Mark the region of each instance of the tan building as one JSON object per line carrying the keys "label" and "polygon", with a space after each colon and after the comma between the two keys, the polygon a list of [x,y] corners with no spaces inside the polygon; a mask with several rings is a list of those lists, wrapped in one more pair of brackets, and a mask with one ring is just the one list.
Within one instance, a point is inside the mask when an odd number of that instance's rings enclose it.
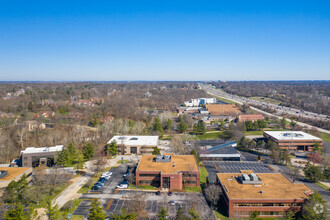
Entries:
{"label": "tan building", "polygon": [[301,131],[265,131],[264,130],[263,135],[266,139],[271,140],[277,144],[280,148],[284,149],[300,151],[312,151],[314,145],[317,143],[322,146],[323,142],[322,139]]}
{"label": "tan building", "polygon": [[51,166],[53,165],[58,154],[58,153],[62,151],[63,147],[63,145],[58,145],[60,146],[38,148],[32,147],[27,148],[23,151],[21,151],[20,159],[21,161],[21,166],[24,167],[37,167],[40,165]]}
{"label": "tan building", "polygon": [[259,120],[263,120],[265,119],[263,115],[261,114],[247,114],[245,115],[239,115],[238,117],[238,121],[243,122],[247,121],[251,121],[253,122]]}
{"label": "tan building", "polygon": [[204,106],[209,112],[212,116],[218,115],[235,116],[235,117],[242,112],[240,112],[240,111],[235,105],[231,104],[208,104]]}
{"label": "tan building", "polygon": [[115,136],[107,143],[109,144],[115,141],[116,142],[118,146],[118,150],[119,154],[125,155],[136,154],[152,154],[154,148],[158,146],[159,142],[159,137],[157,136]]}
{"label": "tan building", "polygon": [[27,180],[30,181],[32,177],[32,168],[24,167],[0,167],[0,198],[3,194],[4,187],[5,189],[12,180],[18,181],[24,174],[28,177]]}
{"label": "tan building", "polygon": [[253,171],[243,171],[242,169],[241,173],[217,173],[217,181],[220,185],[224,193],[222,197],[230,218],[247,218],[254,211],[258,211],[258,217],[270,217],[275,218],[284,216],[286,211],[291,210],[298,212],[305,201],[309,199],[309,196],[313,191],[303,184],[295,184],[288,180],[286,177],[279,173],[253,173]]}
{"label": "tan building", "polygon": [[145,155],[142,156],[136,171],[136,184],[141,186],[146,185],[150,185],[161,188],[170,189],[181,189],[185,186],[200,186],[200,174],[198,166],[195,157],[192,155]]}

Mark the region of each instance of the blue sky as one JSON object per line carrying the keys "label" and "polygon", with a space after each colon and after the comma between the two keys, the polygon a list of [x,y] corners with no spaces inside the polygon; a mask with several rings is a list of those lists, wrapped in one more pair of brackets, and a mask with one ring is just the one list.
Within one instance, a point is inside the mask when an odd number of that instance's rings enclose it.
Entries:
{"label": "blue sky", "polygon": [[84,80],[215,80],[330,80],[330,1],[293,1],[289,0],[281,1],[234,1],[179,1],[162,0],[144,1],[127,1],[123,0],[111,1],[69,1],[29,1],[1,0],[0,5],[0,81],[9,80],[73,80],[77,81]]}

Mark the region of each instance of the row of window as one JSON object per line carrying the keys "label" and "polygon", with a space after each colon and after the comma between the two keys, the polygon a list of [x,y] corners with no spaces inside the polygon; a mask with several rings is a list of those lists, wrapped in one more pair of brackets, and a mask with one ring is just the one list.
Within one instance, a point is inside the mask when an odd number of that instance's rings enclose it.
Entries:
{"label": "row of window", "polygon": [[159,177],[159,174],[139,174],[140,177]]}
{"label": "row of window", "polygon": [[296,206],[299,204],[293,203],[234,203],[234,206],[237,207],[241,207],[245,206],[243,207],[250,206]]}
{"label": "row of window", "polygon": [[[278,216],[285,215],[285,212],[279,211],[262,211],[258,212],[258,215],[267,216],[274,216],[274,215]],[[234,214],[236,216],[248,216],[252,213],[249,211],[235,211]]]}
{"label": "row of window", "polygon": [[141,185],[147,185],[156,184],[160,185],[160,182],[158,181],[154,181],[144,180],[140,180],[139,183]]}

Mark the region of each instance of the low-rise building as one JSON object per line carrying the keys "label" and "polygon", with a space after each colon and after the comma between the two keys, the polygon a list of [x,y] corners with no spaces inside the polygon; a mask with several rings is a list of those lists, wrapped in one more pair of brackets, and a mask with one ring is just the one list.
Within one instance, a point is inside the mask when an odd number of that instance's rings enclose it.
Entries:
{"label": "low-rise building", "polygon": [[218,104],[208,105],[209,104],[205,105],[206,109],[208,109],[209,113],[213,116],[218,115],[229,116],[233,116],[235,117],[241,113],[240,111],[235,105],[231,104]]}
{"label": "low-rise building", "polygon": [[312,151],[314,145],[317,144],[322,145],[322,139],[301,131],[265,131],[264,130],[263,135],[265,139],[270,140],[276,143],[280,148],[285,149],[299,151]]}
{"label": "low-rise building", "polygon": [[10,182],[14,180],[17,181],[25,174],[27,176],[27,180],[28,182],[31,180],[32,176],[32,168],[26,167],[0,167],[0,197],[2,197],[4,188],[6,188]]}
{"label": "low-rise building", "polygon": [[199,98],[197,99],[192,99],[189,101],[184,102],[185,106],[190,107],[194,107],[207,104],[215,104],[217,102],[216,98]]}
{"label": "low-rise building", "polygon": [[259,120],[263,120],[265,119],[263,115],[261,114],[248,114],[244,115],[239,115],[238,117],[238,121],[240,122],[251,121],[253,122]]}
{"label": "low-rise building", "polygon": [[115,136],[107,143],[109,144],[115,141],[117,143],[118,147],[119,154],[125,155],[134,154],[150,154],[153,152],[154,148],[158,146],[159,142],[159,137],[157,136]]}
{"label": "low-rise building", "polygon": [[142,156],[136,171],[136,185],[142,186],[146,185],[150,185],[161,188],[168,189],[181,189],[185,186],[200,186],[200,174],[198,166],[195,157],[192,155],[146,155]]}
{"label": "low-rise building", "polygon": [[62,151],[63,149],[63,145],[57,145],[59,146],[49,147],[43,147],[39,148],[31,147],[26,148],[24,151],[21,151],[20,158],[20,165],[23,167],[37,167],[41,165],[50,167],[50,166],[54,165],[55,161],[56,156],[57,157],[58,153]]}
{"label": "low-rise building", "polygon": [[271,217],[275,218],[284,216],[286,211],[290,210],[298,212],[305,201],[309,199],[309,196],[313,191],[303,184],[295,184],[288,180],[286,177],[279,173],[254,173],[250,170],[239,173],[217,173],[217,181],[220,185],[223,191],[222,198],[228,212],[229,218],[248,218],[252,212],[257,211],[259,213],[258,217]]}

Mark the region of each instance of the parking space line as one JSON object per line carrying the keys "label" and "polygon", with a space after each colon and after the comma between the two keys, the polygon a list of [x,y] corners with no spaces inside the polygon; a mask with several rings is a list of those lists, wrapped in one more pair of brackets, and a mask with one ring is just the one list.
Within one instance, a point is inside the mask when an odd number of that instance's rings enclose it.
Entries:
{"label": "parking space line", "polygon": [[112,199],[111,198],[109,202],[108,202],[106,207],[105,210],[109,210],[114,200]]}

